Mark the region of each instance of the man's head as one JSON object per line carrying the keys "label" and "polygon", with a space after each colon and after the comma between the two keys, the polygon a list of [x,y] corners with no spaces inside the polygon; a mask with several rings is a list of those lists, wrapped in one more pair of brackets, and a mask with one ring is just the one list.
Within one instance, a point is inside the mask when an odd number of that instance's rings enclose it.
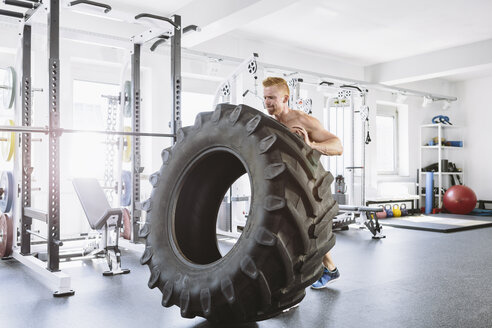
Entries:
{"label": "man's head", "polygon": [[264,91],[264,99],[265,105],[270,115],[277,115],[281,113],[288,105],[289,93],[290,95],[289,88],[287,83],[284,79],[277,77],[269,77],[263,81]]}

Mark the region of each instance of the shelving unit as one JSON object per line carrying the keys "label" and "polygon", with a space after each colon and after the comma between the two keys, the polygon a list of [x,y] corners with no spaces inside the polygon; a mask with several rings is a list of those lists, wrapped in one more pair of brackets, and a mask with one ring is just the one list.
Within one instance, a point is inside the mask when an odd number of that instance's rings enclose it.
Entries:
{"label": "shelving unit", "polygon": [[[421,204],[425,203],[425,193],[421,190],[426,184],[421,181],[425,181],[426,172],[421,169],[437,161],[437,170],[434,174],[434,187],[437,187],[439,192],[433,194],[436,200],[435,207],[441,208],[443,195],[441,191],[443,188],[447,189],[451,184],[450,180],[452,176],[456,176],[460,178],[462,183],[464,183],[464,162],[459,153],[463,150],[465,145],[463,141],[463,127],[454,125],[445,125],[440,123],[438,124],[428,124],[420,126],[420,138],[419,143],[420,147],[419,172],[419,197]],[[459,172],[443,172],[442,161],[447,160],[456,164],[457,168],[462,170]],[[448,146],[442,145],[442,138],[451,139],[462,142],[462,146]],[[438,145],[428,145],[428,141],[437,136]],[[437,149],[437,155],[434,153]]]}

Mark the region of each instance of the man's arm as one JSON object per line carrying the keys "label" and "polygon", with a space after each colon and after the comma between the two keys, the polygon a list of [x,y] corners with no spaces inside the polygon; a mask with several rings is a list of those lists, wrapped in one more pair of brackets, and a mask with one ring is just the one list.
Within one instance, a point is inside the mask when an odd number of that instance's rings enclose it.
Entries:
{"label": "man's arm", "polygon": [[317,119],[311,116],[306,115],[299,119],[302,126],[297,126],[293,127],[296,133],[300,134],[304,139],[307,144],[311,147],[326,155],[341,155],[343,152],[343,147],[339,138],[325,129]]}

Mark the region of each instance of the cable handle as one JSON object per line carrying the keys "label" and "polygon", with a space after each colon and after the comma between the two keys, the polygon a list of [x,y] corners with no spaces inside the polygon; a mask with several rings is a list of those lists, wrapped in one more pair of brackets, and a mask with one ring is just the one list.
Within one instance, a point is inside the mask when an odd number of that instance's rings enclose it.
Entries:
{"label": "cable handle", "polygon": [[90,5],[97,7],[104,8],[104,13],[109,13],[112,9],[112,7],[106,4],[101,3],[93,1],[87,0],[76,0],[69,3],[69,6],[73,6],[81,4],[85,4]]}
{"label": "cable handle", "polygon": [[176,30],[180,30],[182,28],[178,25],[172,20],[166,17],[161,16],[147,13],[142,13],[135,16],[135,20],[137,20],[143,18],[149,18],[153,19],[160,20],[167,22],[174,26]]}

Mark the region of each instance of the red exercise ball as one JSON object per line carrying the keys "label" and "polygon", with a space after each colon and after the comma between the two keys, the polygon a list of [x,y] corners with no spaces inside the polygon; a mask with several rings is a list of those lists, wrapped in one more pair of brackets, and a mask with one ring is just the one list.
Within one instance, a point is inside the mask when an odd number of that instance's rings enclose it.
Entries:
{"label": "red exercise ball", "polygon": [[477,199],[476,195],[473,190],[468,187],[461,185],[455,185],[448,189],[445,194],[443,200],[443,204],[446,209],[450,212],[454,214],[467,214],[471,212],[476,206]]}

